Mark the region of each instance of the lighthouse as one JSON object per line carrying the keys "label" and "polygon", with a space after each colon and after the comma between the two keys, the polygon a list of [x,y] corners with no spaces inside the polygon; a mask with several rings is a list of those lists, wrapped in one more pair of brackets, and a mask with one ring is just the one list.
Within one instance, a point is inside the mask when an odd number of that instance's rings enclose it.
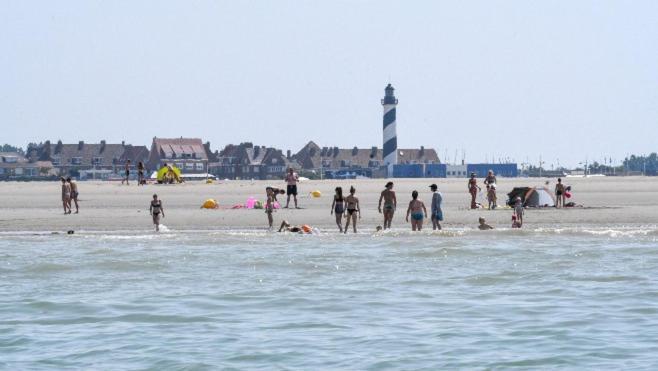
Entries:
{"label": "lighthouse", "polygon": [[396,122],[396,108],[398,101],[394,95],[394,89],[390,83],[389,83],[385,89],[385,97],[381,101],[383,108],[383,157],[384,165],[388,167],[388,175],[392,176],[393,165],[397,164],[397,145]]}

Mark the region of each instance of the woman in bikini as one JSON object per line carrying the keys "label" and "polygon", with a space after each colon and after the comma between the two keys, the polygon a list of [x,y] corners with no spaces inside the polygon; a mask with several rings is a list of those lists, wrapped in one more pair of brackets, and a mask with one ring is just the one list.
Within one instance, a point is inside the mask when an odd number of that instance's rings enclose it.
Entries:
{"label": "woman in bikini", "polygon": [[423,223],[423,219],[427,217],[427,211],[425,206],[423,202],[418,199],[418,192],[414,190],[412,193],[412,201],[410,201],[407,211],[406,217],[406,221],[409,222],[409,217],[411,214],[411,219],[412,231],[421,231]]}
{"label": "woman in bikini", "polygon": [[335,213],[335,217],[336,223],[339,228],[340,232],[344,232],[343,231],[342,219],[345,213],[345,200],[342,191],[342,187],[336,187],[334,196],[331,208],[331,214]]}
{"label": "woman in bikini", "polygon": [[359,200],[354,195],[356,190],[352,185],[350,188],[350,194],[345,198],[346,210],[347,214],[346,215],[346,224],[344,230],[344,232],[346,235],[348,230],[351,220],[353,225],[353,232],[357,234],[356,224],[357,222],[355,213],[357,213],[360,220],[361,219]]}
{"label": "woman in bikini", "polygon": [[153,223],[155,227],[156,232],[159,231],[160,219],[161,215],[163,218],[165,217],[162,202],[163,201],[159,200],[157,194],[153,194],[153,199],[150,204],[150,214],[152,215]]}

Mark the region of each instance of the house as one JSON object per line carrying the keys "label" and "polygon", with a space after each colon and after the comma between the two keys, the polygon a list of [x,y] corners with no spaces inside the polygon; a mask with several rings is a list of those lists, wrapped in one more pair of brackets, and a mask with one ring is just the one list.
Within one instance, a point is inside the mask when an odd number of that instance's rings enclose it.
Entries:
{"label": "house", "polygon": [[40,161],[30,162],[28,158],[21,154],[16,152],[0,152],[0,179],[4,180],[17,179],[28,179],[54,177],[56,174],[50,161]]}
{"label": "house", "polygon": [[200,138],[160,138],[154,137],[152,143],[147,164],[148,168],[154,170],[159,169],[166,164],[172,164],[180,169],[184,174],[207,173],[210,153],[209,142],[205,146]]}
{"label": "house", "polygon": [[229,144],[217,155],[217,161],[211,163],[209,167],[209,172],[220,178],[229,179],[280,179],[285,177],[285,172],[289,167],[298,168],[299,165],[290,160],[288,156],[284,156],[281,150],[269,147],[261,146],[256,146],[248,142],[237,145]]}
{"label": "house", "polygon": [[81,171],[102,171],[113,174],[118,173],[123,169],[125,160],[130,159],[134,168],[139,161],[145,161],[147,157],[143,157],[146,151],[146,146],[136,146],[128,145],[123,142],[120,144],[108,144],[105,140],[92,144],[80,141],[76,144],[64,144],[60,139],[57,143],[53,143],[46,141],[39,145],[28,148],[28,157],[32,162],[37,161],[50,161],[59,174],[63,176],[71,176],[78,177]]}

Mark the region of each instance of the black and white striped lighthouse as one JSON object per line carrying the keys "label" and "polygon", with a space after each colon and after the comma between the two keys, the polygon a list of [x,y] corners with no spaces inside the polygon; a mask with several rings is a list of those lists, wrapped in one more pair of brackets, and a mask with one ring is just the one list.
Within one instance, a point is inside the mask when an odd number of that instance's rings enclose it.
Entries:
{"label": "black and white striped lighthouse", "polygon": [[394,89],[390,83],[389,83],[385,89],[385,97],[381,101],[383,108],[383,158],[384,164],[388,167],[389,176],[391,176],[393,165],[397,164],[397,145],[396,122],[396,108],[398,101],[394,95]]}

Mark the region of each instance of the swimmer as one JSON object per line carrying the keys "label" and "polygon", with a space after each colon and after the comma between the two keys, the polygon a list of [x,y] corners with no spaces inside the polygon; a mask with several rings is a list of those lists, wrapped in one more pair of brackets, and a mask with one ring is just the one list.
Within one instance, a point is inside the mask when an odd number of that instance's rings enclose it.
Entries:
{"label": "swimmer", "polygon": [[158,199],[157,194],[153,194],[153,199],[150,204],[150,212],[156,232],[159,231],[160,219],[160,214],[164,218],[165,216],[162,201]]}
{"label": "swimmer", "polygon": [[345,214],[345,200],[343,196],[342,187],[335,187],[335,193],[332,204],[331,208],[331,212],[332,216],[335,212],[335,220],[341,234],[343,231],[342,219]]}
{"label": "swimmer", "polygon": [[352,185],[350,188],[350,194],[345,198],[346,208],[346,224],[344,230],[344,232],[346,235],[351,221],[353,226],[353,232],[357,234],[356,222],[357,224],[356,216],[353,214],[357,213],[359,219],[361,218],[359,200],[354,195],[356,191]]}
{"label": "swimmer", "polygon": [[427,211],[425,206],[423,202],[418,199],[418,192],[414,190],[412,193],[412,200],[409,204],[406,215],[406,221],[409,222],[409,217],[411,214],[411,219],[412,231],[421,231],[423,224],[423,219],[427,217]]}
{"label": "swimmer", "polygon": [[383,229],[391,228],[391,224],[395,210],[397,206],[397,202],[395,192],[391,189],[393,189],[393,182],[388,182],[385,186],[385,190],[381,192],[378,207],[379,213],[382,213],[382,201],[384,201],[384,207],[383,212],[384,218],[384,222]]}
{"label": "swimmer", "polygon": [[480,217],[479,220],[479,224],[478,229],[481,230],[489,230],[494,229],[493,227],[487,224],[486,223],[485,218]]}
{"label": "swimmer", "polygon": [[70,214],[71,212],[70,204],[71,200],[71,187],[69,183],[67,183],[65,178],[61,176],[61,184],[62,182],[61,188],[62,200],[63,204],[64,214]]}
{"label": "swimmer", "polygon": [[375,232],[381,232],[383,229],[381,225],[378,225],[375,230]]}
{"label": "swimmer", "polygon": [[286,231],[287,232],[303,234],[310,234],[314,231],[313,230],[310,226],[306,225],[298,226],[292,226],[288,221],[284,220],[281,224],[280,228],[278,232]]}
{"label": "swimmer", "polygon": [[79,214],[78,195],[79,195],[77,182],[73,181],[70,177],[66,177],[68,178],[66,179],[70,186],[71,192],[71,196],[69,202],[69,209],[70,211],[72,206],[72,202],[74,203],[76,207],[76,212],[74,213]]}

